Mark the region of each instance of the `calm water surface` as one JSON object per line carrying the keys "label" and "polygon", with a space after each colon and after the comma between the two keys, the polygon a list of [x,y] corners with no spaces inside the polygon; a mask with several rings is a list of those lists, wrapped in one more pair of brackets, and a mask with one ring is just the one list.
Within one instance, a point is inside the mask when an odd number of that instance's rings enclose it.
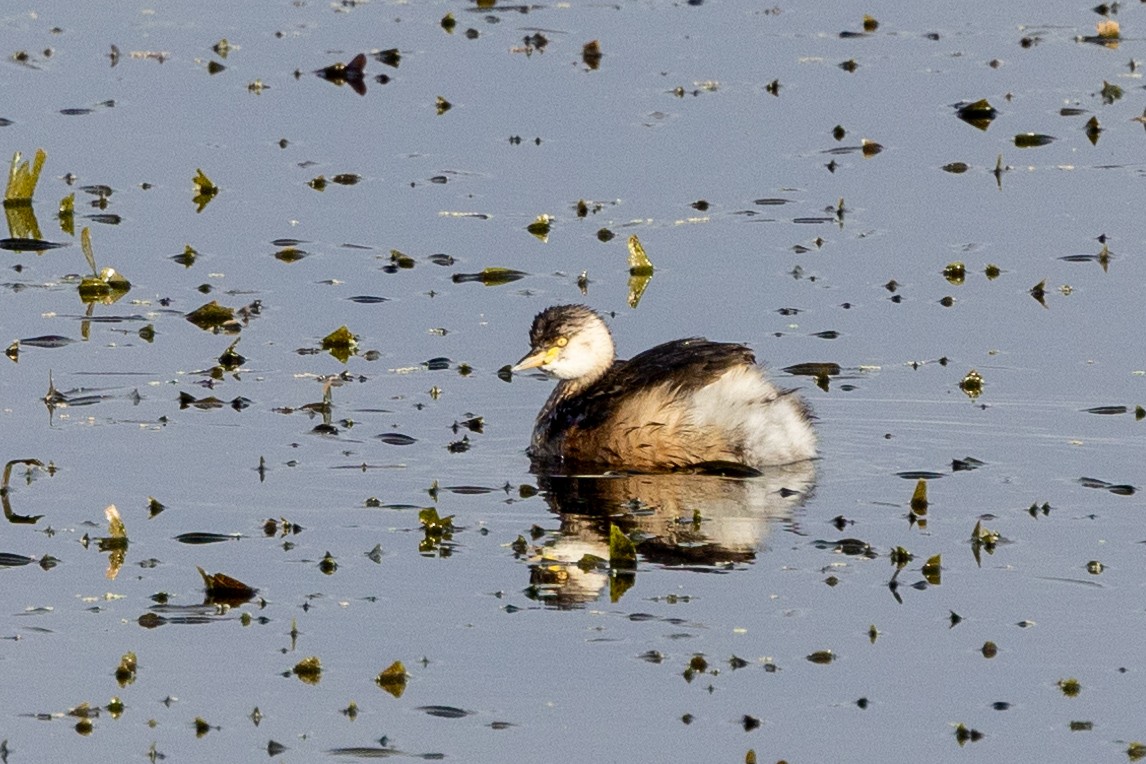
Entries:
{"label": "calm water surface", "polygon": [[[459,760],[742,761],[750,749],[763,761],[978,760],[1121,761],[1143,728],[1141,527],[1143,352],[1137,304],[1144,277],[1141,45],[1142,8],[1120,6],[1121,44],[1084,42],[1102,18],[1084,7],[1037,3],[823,8],[746,3],[493,6],[445,2],[86,7],[49,1],[0,14],[0,156],[48,152],[33,211],[50,252],[0,251],[0,338],[6,343],[58,334],[73,341],[55,348],[25,342],[0,373],[0,430],[4,460],[41,459],[55,474],[14,467],[8,505],[38,522],[8,524],[0,551],[43,561],[3,570],[1,729],[11,760],[352,760],[388,755]],[[814,465],[746,482],[642,478],[554,482],[529,474],[523,447],[550,382],[496,374],[525,351],[528,322],[543,306],[572,300],[609,312],[622,355],[690,334],[747,342],[816,408],[824,454]],[[89,225],[97,264],[124,273],[133,289],[115,304],[83,304],[76,285],[89,271],[78,242],[56,219],[58,200],[75,192],[75,232]],[[607,557],[609,517],[642,543],[635,577],[575,564],[587,554]],[[260,308],[236,336],[200,330],[183,316],[208,301]],[[230,608],[204,605],[198,566],[259,588],[256,599]],[[657,270],[637,308],[630,308],[625,239],[638,234]],[[118,505],[130,542],[120,567],[100,547],[107,504]],[[313,74],[368,53],[362,94]],[[1000,112],[985,132],[956,119],[954,105],[985,98]],[[778,370],[804,361],[840,364],[826,389]],[[318,348],[342,324],[360,339],[346,364]],[[524,279],[491,287],[463,278],[493,266],[523,271]],[[398,698],[373,681],[396,660],[410,675]],[[453,535],[434,537],[418,519],[423,507],[453,517]],[[197,212],[192,179],[201,168],[222,191]],[[209,370],[237,336],[244,363],[213,378]],[[930,478],[927,514],[913,517],[909,501],[920,474]],[[977,521],[1001,538],[976,559],[970,539]],[[321,659],[321,680],[305,684],[290,669],[311,655]],[[304,407],[323,401],[323,379],[340,374],[327,418]],[[139,660],[133,682],[118,683],[114,670],[128,651]],[[85,703],[101,708],[85,735],[69,711]],[[1044,147],[1016,148],[1014,136],[1031,131],[1056,138]],[[545,243],[524,229],[542,213],[554,219]],[[221,408],[180,407],[180,394],[220,399]],[[972,400],[958,384],[974,368],[985,383]],[[185,533],[237,534],[214,544],[186,544]],[[604,55],[594,71],[581,54],[593,39]],[[942,276],[952,261],[966,263],[962,285]],[[72,405],[45,406],[50,380]],[[890,554],[899,546],[914,556],[897,574]],[[942,576],[926,580],[922,563],[937,554]],[[109,186],[103,210],[82,186]],[[274,256],[290,245],[306,253],[291,263]],[[372,55],[396,48],[397,67]],[[392,249],[414,264],[393,268]]]}

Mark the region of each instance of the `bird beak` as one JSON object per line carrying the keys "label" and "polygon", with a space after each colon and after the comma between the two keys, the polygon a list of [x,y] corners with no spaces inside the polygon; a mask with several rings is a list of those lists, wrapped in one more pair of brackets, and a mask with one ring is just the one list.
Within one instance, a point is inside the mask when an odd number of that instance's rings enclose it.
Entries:
{"label": "bird beak", "polygon": [[515,365],[510,370],[514,372],[517,372],[539,367],[552,360],[553,352],[556,348],[551,349],[541,348],[532,350]]}

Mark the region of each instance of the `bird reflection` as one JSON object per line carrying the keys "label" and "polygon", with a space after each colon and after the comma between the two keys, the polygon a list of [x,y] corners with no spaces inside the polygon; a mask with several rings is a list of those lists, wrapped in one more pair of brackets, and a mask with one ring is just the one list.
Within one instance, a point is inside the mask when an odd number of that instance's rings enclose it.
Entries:
{"label": "bird reflection", "polygon": [[610,524],[615,524],[635,541],[642,562],[696,570],[713,571],[753,562],[773,522],[787,520],[806,500],[815,485],[814,462],[806,461],[768,469],[758,477],[740,478],[685,473],[590,476],[540,475],[538,484],[551,510],[561,518],[560,531],[537,550],[537,558],[531,565],[530,586],[526,593],[533,599],[560,608],[574,607],[596,600],[608,585],[615,601],[628,586],[618,583],[618,571],[608,568]]}

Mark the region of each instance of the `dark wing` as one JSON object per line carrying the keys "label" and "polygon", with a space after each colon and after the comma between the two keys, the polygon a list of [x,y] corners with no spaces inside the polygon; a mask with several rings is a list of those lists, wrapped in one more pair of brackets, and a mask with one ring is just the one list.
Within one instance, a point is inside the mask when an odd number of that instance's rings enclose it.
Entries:
{"label": "dark wing", "polygon": [[754,353],[747,347],[739,344],[713,342],[703,338],[687,338],[664,343],[641,353],[626,361],[617,361],[604,377],[578,397],[576,412],[567,412],[579,427],[587,429],[601,425],[611,417],[624,399],[641,395],[649,389],[667,384],[672,392],[690,393],[702,388],[733,368],[755,364]]}

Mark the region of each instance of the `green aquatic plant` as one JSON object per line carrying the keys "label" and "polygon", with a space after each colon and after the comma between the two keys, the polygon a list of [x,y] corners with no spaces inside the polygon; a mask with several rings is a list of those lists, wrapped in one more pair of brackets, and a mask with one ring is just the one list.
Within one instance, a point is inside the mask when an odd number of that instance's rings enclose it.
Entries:
{"label": "green aquatic plant", "polygon": [[60,222],[61,229],[70,236],[74,236],[74,200],[75,194],[71,193],[61,199],[58,209],[57,216]]}
{"label": "green aquatic plant", "polygon": [[456,273],[450,279],[455,283],[479,282],[486,286],[496,286],[511,283],[525,277],[527,273],[513,269],[502,267],[490,266],[477,273]]}
{"label": "green aquatic plant", "polygon": [[611,524],[609,539],[609,565],[615,569],[635,569],[637,561],[636,549],[633,542],[616,524]]}
{"label": "green aquatic plant", "polygon": [[391,665],[379,673],[375,680],[379,687],[395,698],[400,698],[405,691],[408,679],[408,673],[402,661],[394,661]]}
{"label": "green aquatic plant", "polygon": [[338,360],[345,364],[351,356],[357,352],[358,344],[358,339],[344,324],[323,338],[321,342],[322,349],[327,351]]}
{"label": "green aquatic plant", "polygon": [[221,305],[216,301],[211,301],[188,313],[185,317],[188,321],[205,330],[216,331],[222,328],[236,332],[240,330],[239,324],[235,319],[235,312],[233,308]]}
{"label": "green aquatic plant", "polygon": [[922,478],[918,480],[910,501],[910,506],[913,513],[917,515],[922,515],[926,514],[928,506],[927,487],[927,481]]}
{"label": "green aquatic plant", "polygon": [[929,558],[924,565],[922,569],[922,574],[929,584],[933,586],[937,586],[941,584],[941,555],[937,554]]}
{"label": "green aquatic plant", "polygon": [[654,267],[647,255],[638,237],[634,234],[628,238],[628,263],[629,269],[628,296],[627,300],[630,307],[636,309],[654,273]]}
{"label": "green aquatic plant", "polygon": [[81,233],[81,248],[93,275],[83,277],[78,289],[81,300],[86,304],[96,303],[111,304],[122,298],[131,288],[130,282],[113,268],[105,267],[101,269],[97,266],[91,241],[90,228],[85,226]]}
{"label": "green aquatic plant", "polygon": [[543,213],[527,226],[526,230],[542,242],[546,243],[550,232],[553,218],[550,215]]}
{"label": "green aquatic plant", "polygon": [[247,601],[256,595],[259,590],[249,586],[241,581],[223,573],[208,574],[202,567],[196,567],[203,580],[207,599],[231,603]]}
{"label": "green aquatic plant", "polygon": [[296,663],[291,672],[306,684],[317,685],[321,679],[322,670],[320,659],[316,656],[310,656]]}
{"label": "green aquatic plant", "polygon": [[960,261],[956,261],[948,264],[943,270],[942,274],[945,279],[954,286],[958,286],[963,284],[965,280],[966,270],[964,263]]}
{"label": "green aquatic plant", "polygon": [[123,688],[131,684],[135,681],[137,670],[137,658],[134,652],[127,652],[122,656],[118,665],[114,673],[117,683]]}
{"label": "green aquatic plant", "polygon": [[197,169],[196,173],[193,179],[193,184],[195,191],[195,195],[192,200],[196,205],[196,213],[202,212],[209,202],[218,194],[220,189],[209,179],[201,169]]}
{"label": "green aquatic plant", "polygon": [[4,198],[4,206],[26,206],[31,205],[35,190],[44,164],[46,160],[46,153],[42,148],[38,148],[30,164],[27,160],[21,164],[22,156],[20,152],[15,152],[11,162],[9,176]]}

